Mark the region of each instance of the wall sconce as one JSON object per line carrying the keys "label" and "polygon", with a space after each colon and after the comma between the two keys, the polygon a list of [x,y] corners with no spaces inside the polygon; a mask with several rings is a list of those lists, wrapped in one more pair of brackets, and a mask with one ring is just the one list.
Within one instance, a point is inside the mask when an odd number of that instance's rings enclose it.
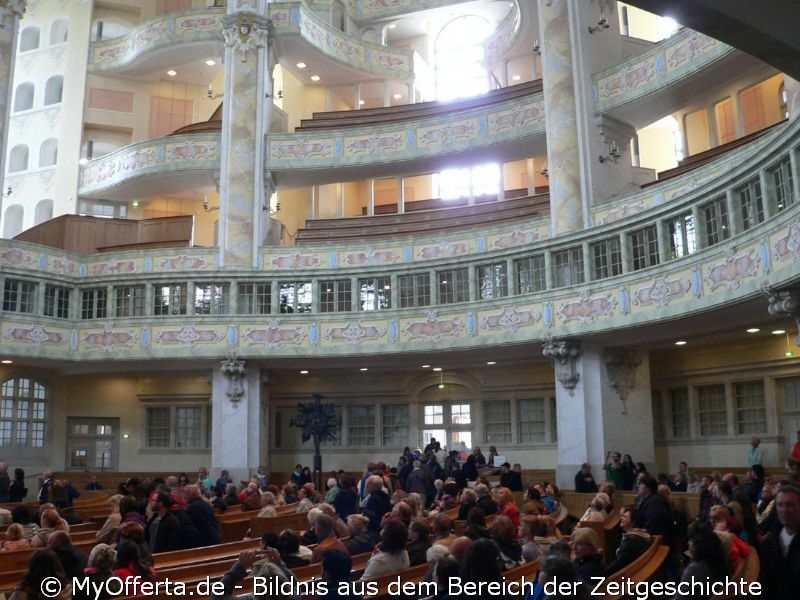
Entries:
{"label": "wall sconce", "polygon": [[208,202],[207,195],[204,195],[203,206],[204,211],[208,213],[209,212],[217,211],[219,210],[219,206],[210,207]]}
{"label": "wall sconce", "polygon": [[589,26],[588,31],[591,35],[595,32],[600,32],[610,27],[608,20],[602,12],[601,17],[596,26]]}
{"label": "wall sconce", "polygon": [[209,100],[213,100],[218,99],[224,97],[224,93],[215,93],[211,85],[209,85],[207,92],[206,98]]}
{"label": "wall sconce", "polygon": [[276,202],[274,210],[268,203],[262,206],[262,210],[265,212],[269,212],[270,215],[273,215],[277,213],[281,210],[281,207],[280,202]]}
{"label": "wall sconce", "polygon": [[788,334],[788,330],[785,335],[786,335],[786,340],[787,348],[785,353],[785,357],[788,358],[792,358],[794,355],[790,347],[789,332]]}
{"label": "wall sconce", "polygon": [[541,168],[541,175],[545,177],[545,178],[549,178],[549,172],[547,162],[543,162]]}
{"label": "wall sconce", "polygon": [[13,190],[11,186],[9,184],[6,190],[2,195],[3,198],[7,198],[11,196],[13,194]]}
{"label": "wall sconce", "polygon": [[440,382],[438,385],[438,389],[441,390],[445,389],[446,386],[443,381],[443,371],[440,370]]}
{"label": "wall sconce", "polygon": [[532,52],[536,54],[541,54],[541,48],[540,43],[538,39],[536,39],[532,48]]}
{"label": "wall sconce", "polygon": [[616,142],[612,141],[609,148],[609,154],[604,156],[603,155],[599,156],[599,161],[601,164],[609,162],[612,162],[616,164],[621,155]]}

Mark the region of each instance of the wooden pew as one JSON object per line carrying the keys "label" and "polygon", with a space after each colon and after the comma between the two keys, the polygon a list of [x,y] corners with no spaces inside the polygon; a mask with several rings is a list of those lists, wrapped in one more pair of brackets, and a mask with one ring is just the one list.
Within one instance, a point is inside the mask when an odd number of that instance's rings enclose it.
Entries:
{"label": "wooden pew", "polygon": [[670,549],[662,545],[662,536],[654,536],[651,544],[644,553],[631,563],[619,571],[607,577],[604,583],[605,595],[605,600],[618,600],[624,597],[620,590],[615,588],[619,586],[621,582],[631,579],[641,581],[647,580],[647,578],[642,579],[642,577],[654,572],[653,568],[658,569],[666,558]]}
{"label": "wooden pew", "polygon": [[616,511],[611,514],[603,521],[579,521],[578,527],[588,527],[595,531],[601,546],[600,550],[603,557],[603,561],[604,565],[608,565],[613,559],[617,548],[619,544],[619,513]]}
{"label": "wooden pew", "polygon": [[155,567],[157,571],[162,568],[183,565],[199,559],[208,560],[222,559],[228,557],[237,557],[240,552],[246,550],[254,550],[260,548],[260,539],[248,539],[197,548],[159,553],[153,555]]}
{"label": "wooden pew", "polygon": [[378,589],[377,593],[373,594],[365,594],[364,598],[375,598],[382,599],[394,596],[410,597],[412,598],[419,597],[419,594],[412,594],[402,593],[398,594],[397,585],[393,586],[392,593],[390,593],[389,586],[396,582],[419,584],[422,580],[430,567],[426,562],[403,570],[385,574],[377,577],[365,580],[376,584]]}
{"label": "wooden pew", "polygon": [[290,513],[270,518],[251,517],[248,524],[251,537],[256,537],[260,538],[263,534],[269,531],[279,532],[285,529],[290,529],[298,531],[303,531],[308,528],[308,520],[307,513]]}

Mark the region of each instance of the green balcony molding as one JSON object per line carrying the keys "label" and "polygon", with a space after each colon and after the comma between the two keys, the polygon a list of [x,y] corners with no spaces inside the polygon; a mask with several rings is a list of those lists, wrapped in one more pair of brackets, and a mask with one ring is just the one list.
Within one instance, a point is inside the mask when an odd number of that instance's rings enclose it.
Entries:
{"label": "green balcony molding", "polygon": [[683,175],[653,184],[639,191],[617,198],[613,198],[603,204],[590,208],[590,225],[598,225],[609,224],[662,205],[681,202],[687,194],[703,194],[709,197],[715,194],[723,193],[727,182],[726,176],[732,172],[739,172],[743,166],[745,172],[774,161],[774,156],[771,150],[776,144],[779,148],[785,144],[785,138],[793,136],[797,124],[793,126],[780,127],[752,142],[728,152],[713,161],[692,170]]}
{"label": "green balcony molding", "polygon": [[696,188],[674,202],[586,231],[555,238],[527,238],[514,231],[488,230],[465,232],[462,238],[438,239],[433,232],[428,241],[356,244],[301,249],[263,248],[259,269],[235,270],[218,269],[215,249],[161,249],[118,252],[84,257],[24,242],[0,240],[3,278],[15,278],[70,287],[76,300],[80,288],[173,282],[229,282],[233,291],[238,282],[268,281],[274,283],[397,276],[416,272],[478,266],[544,254],[546,260],[558,251],[582,247],[616,236],[624,240],[629,233],[655,224],[664,236],[663,222],[719,195],[733,199],[735,189],[745,181],[761,176],[764,169],[789,156],[794,184],[794,204],[779,212],[767,211],[765,221],[746,230],[733,223],[731,238],[681,258],[663,261],[659,265],[613,277],[532,293],[421,308],[335,313],[154,317],[92,320],[60,319],[5,311],[0,325],[0,338],[9,353],[59,360],[90,361],[113,359],[220,357],[233,350],[242,358],[265,356],[333,356],[481,347],[539,341],[547,337],[578,337],[701,313],[762,294],[763,286],[777,288],[798,283],[800,255],[800,195],[797,188],[800,180],[800,121],[785,126],[758,158],[724,174],[713,188]]}
{"label": "green balcony molding", "polygon": [[[224,9],[209,8],[176,12],[152,18],[138,25],[125,36],[91,43],[89,55],[89,71],[97,73],[114,71],[123,72],[134,67],[141,68],[148,58],[158,51],[168,48],[173,52],[180,51],[182,45],[193,45],[210,42],[222,45]],[[414,76],[413,52],[362,42],[332,27],[301,2],[271,3],[267,10],[273,26],[273,36],[298,36],[327,56],[368,75],[411,81]]]}
{"label": "green balcony molding", "polygon": [[544,134],[544,104],[542,94],[538,93],[529,96],[467,111],[402,123],[340,130],[267,135],[269,168],[280,182],[280,171],[332,169],[337,167],[387,163],[447,155],[489,147]]}
{"label": "green balcony molding", "polygon": [[79,194],[83,197],[91,197],[130,181],[153,174],[182,173],[189,171],[212,171],[219,170],[220,156],[220,133],[202,133],[170,136],[141,142],[127,146],[89,162],[81,169]]}
{"label": "green balcony molding", "polygon": [[660,42],[645,52],[619,64],[592,75],[592,90],[595,114],[599,115],[629,103],[638,101],[648,94],[692,77],[698,72],[709,67],[713,63],[737,51],[714,39],[689,29],[684,29],[676,34]]}
{"label": "green balcony molding", "polygon": [[223,40],[222,18],[226,12],[224,8],[206,8],[175,12],[157,16],[140,23],[124,36],[107,40],[92,42],[89,51],[89,71],[97,73],[120,70],[146,60],[148,54],[167,48],[174,50],[178,45],[202,42],[216,42],[222,46]]}

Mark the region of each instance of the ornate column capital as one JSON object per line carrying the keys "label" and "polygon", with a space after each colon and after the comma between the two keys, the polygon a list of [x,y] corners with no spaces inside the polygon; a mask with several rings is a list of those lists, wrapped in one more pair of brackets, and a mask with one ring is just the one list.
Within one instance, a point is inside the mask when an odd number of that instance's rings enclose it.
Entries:
{"label": "ornate column capital", "polygon": [[770,315],[777,316],[786,316],[794,319],[799,331],[796,343],[800,346],[800,288],[796,288],[774,289],[766,287],[763,289],[768,301],[768,311]]}
{"label": "ornate column capital", "polygon": [[621,413],[626,415],[626,401],[629,391],[635,388],[636,382],[636,372],[642,361],[641,357],[634,351],[625,349],[606,349],[604,353],[607,374],[610,386],[618,395],[621,401]]}
{"label": "ornate column capital", "polygon": [[5,28],[7,19],[13,26],[14,17],[20,18],[24,15],[26,7],[26,0],[0,0],[0,28]]}
{"label": "ornate column capital", "polygon": [[242,380],[249,372],[247,362],[238,358],[237,354],[230,354],[225,360],[221,362],[221,372],[228,380],[228,387],[226,394],[235,406],[240,402],[245,392]]}
{"label": "ornate column capital", "polygon": [[550,358],[554,361],[556,378],[569,393],[570,396],[574,396],[574,391],[581,377],[577,371],[577,360],[581,354],[581,349],[578,342],[567,340],[560,340],[548,339],[543,342],[543,356]]}
{"label": "ornate column capital", "polygon": [[239,53],[241,62],[246,62],[248,52],[267,46],[272,21],[267,17],[248,11],[242,11],[227,15],[222,18],[223,26],[223,33],[225,40],[225,45],[233,48],[234,52]]}

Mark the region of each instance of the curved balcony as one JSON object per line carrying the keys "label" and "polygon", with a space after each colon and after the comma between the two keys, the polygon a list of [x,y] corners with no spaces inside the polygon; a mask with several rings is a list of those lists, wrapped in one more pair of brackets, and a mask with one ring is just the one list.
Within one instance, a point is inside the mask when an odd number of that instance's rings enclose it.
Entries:
{"label": "curved balcony", "polygon": [[658,43],[644,53],[592,76],[592,89],[594,101],[594,113],[607,115],[627,123],[636,128],[641,128],[685,105],[685,99],[693,96],[696,92],[698,75],[702,75],[703,86],[708,87],[715,82],[731,80],[750,69],[763,69],[763,64],[752,57],[703,34],[688,29],[684,29],[678,33]]}
{"label": "curved balcony", "polygon": [[[268,167],[279,187],[305,186],[317,182],[363,177],[368,168],[371,177],[416,169],[426,171],[456,154],[491,153],[500,160],[523,158],[538,150],[544,152],[544,105],[540,92],[442,116],[438,115],[399,123],[331,130],[305,131],[300,134],[267,134]],[[206,170],[210,179],[212,171],[219,169],[219,133],[177,135],[133,144],[89,163],[83,168],[79,192],[81,196],[131,200],[141,192],[135,182],[156,176],[168,191],[178,191],[184,185],[196,185],[196,172]]]}
{"label": "curved balcony", "polygon": [[[169,65],[196,60],[199,54],[222,55],[224,9],[208,9],[184,11],[158,16],[138,25],[125,36],[93,43],[90,48],[89,72],[113,72],[121,75],[138,76],[164,69]],[[319,18],[301,2],[270,3],[268,13],[273,25],[273,34],[280,53],[282,45],[300,43],[315,49],[336,63],[351,70],[353,78],[365,75],[403,80],[413,80],[413,55],[411,51],[394,49],[362,42],[332,27]]]}
{"label": "curved balcony", "polygon": [[[133,285],[154,286],[174,282],[227,282],[232,288],[243,282],[269,282],[275,299],[280,282],[307,282],[312,287],[323,281],[389,277],[395,290],[400,276],[465,269],[474,274],[481,265],[507,264],[510,279],[518,261],[542,257],[545,289],[523,293],[515,283],[507,296],[482,300],[477,286],[471,286],[468,300],[414,308],[350,312],[281,313],[275,304],[269,314],[249,315],[232,311],[218,315],[153,316],[151,309],[139,317],[90,320],[62,319],[5,311],[0,334],[9,353],[69,360],[218,357],[234,349],[241,357],[313,357],[490,348],[499,352],[510,345],[535,343],[547,337],[604,338],[607,345],[639,344],[670,338],[677,319],[696,335],[730,326],[729,318],[749,318],[767,311],[762,289],[799,283],[800,240],[800,119],[767,135],[749,161],[728,167],[715,181],[691,190],[679,198],[632,216],[585,231],[549,239],[535,228],[546,225],[539,218],[517,227],[493,226],[445,235],[430,234],[403,241],[389,241],[384,245],[345,244],[297,249],[263,248],[257,269],[228,271],[218,268],[214,249],[178,249],[112,253],[83,257],[31,244],[3,240],[0,246],[6,277],[63,285],[77,291],[82,287]],[[710,202],[729,207],[729,233],[710,241],[696,219],[697,248],[680,257],[670,256],[671,224],[688,214],[699,215]],[[622,275],[598,276],[588,258],[571,272],[575,283],[557,280],[554,267],[565,252],[580,251],[587,258],[595,245],[616,239],[622,244]],[[647,229],[657,234],[660,259],[650,266],[634,265],[631,236]],[[764,209],[761,221],[741,221],[740,190],[751,182],[762,182]],[[777,172],[792,184],[779,190],[771,185]],[[694,175],[690,173],[677,178],[689,182]],[[715,310],[715,320],[704,316]]]}

